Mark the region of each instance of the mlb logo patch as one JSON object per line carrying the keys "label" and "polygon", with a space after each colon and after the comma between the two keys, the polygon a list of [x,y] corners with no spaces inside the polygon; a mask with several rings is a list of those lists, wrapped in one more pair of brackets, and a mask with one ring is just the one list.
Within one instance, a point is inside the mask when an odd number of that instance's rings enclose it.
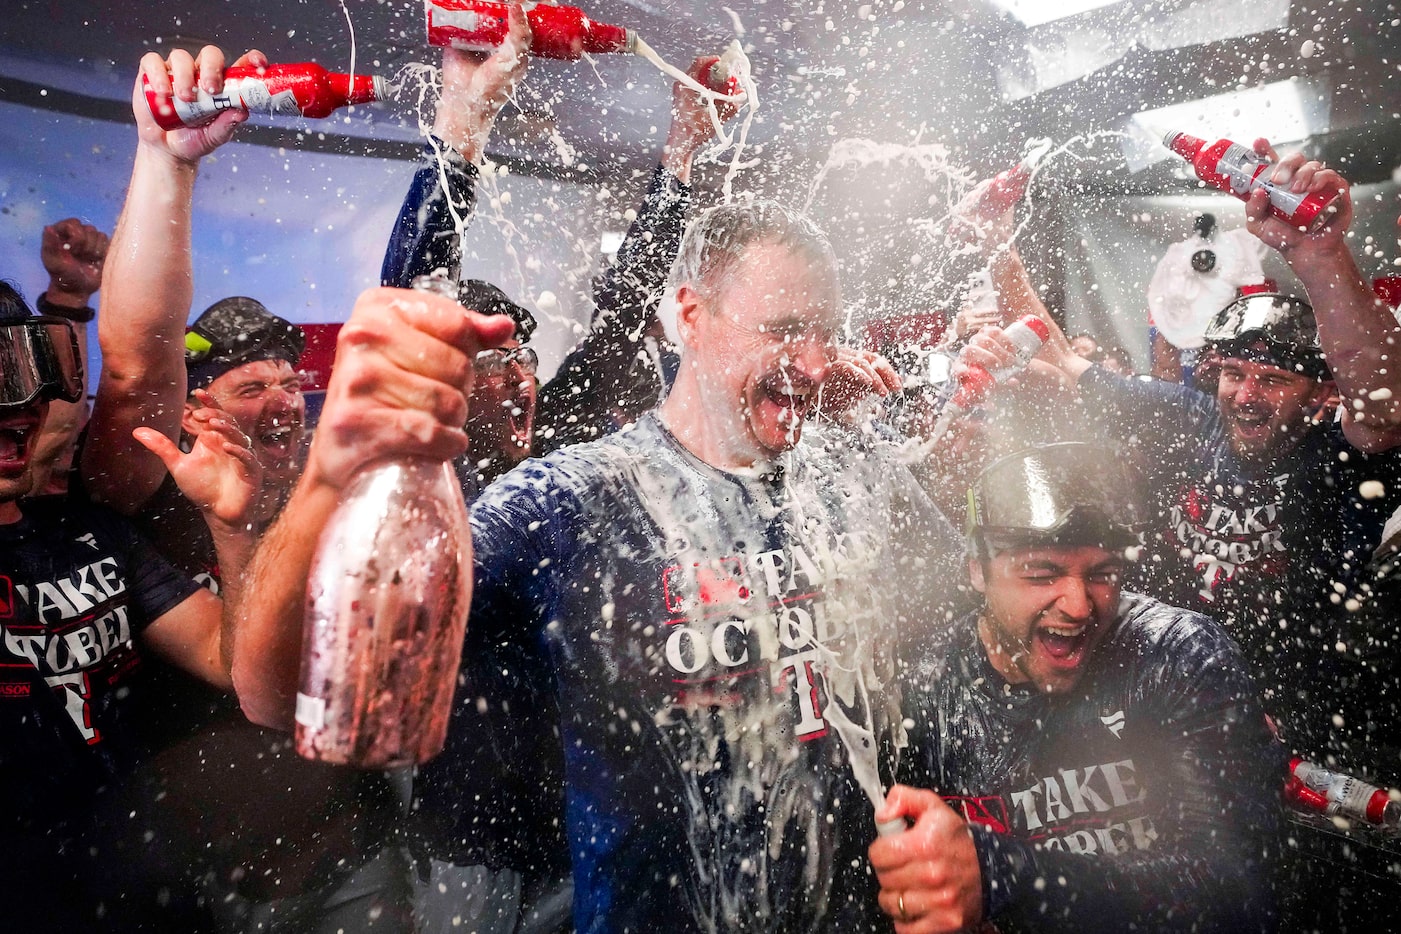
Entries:
{"label": "mlb logo patch", "polygon": [[0,619],[14,618],[15,608],[12,581],[6,576],[0,574]]}

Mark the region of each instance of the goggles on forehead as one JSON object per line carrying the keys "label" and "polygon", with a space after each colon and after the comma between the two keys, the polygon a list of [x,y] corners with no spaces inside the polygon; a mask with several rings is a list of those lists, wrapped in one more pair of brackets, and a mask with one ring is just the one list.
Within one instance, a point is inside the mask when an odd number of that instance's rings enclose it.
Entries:
{"label": "goggles on forehead", "polygon": [[38,316],[21,322],[0,326],[0,408],[15,407],[42,400],[79,401],[83,396],[83,372],[76,333],[68,321],[54,317]]}
{"label": "goggles on forehead", "polygon": [[968,492],[968,535],[984,549],[989,543],[1072,544],[1094,541],[1108,547],[1126,546],[1136,541],[1134,532],[1140,522],[1136,500],[1137,485],[1115,452],[1106,446],[1081,442],[1065,442],[1024,450],[997,460],[982,473]]}
{"label": "goggles on forehead", "polygon": [[1301,299],[1278,293],[1255,293],[1237,299],[1215,315],[1204,332],[1204,339],[1224,356],[1239,356],[1251,359],[1264,358],[1263,361],[1316,378],[1327,378],[1328,372],[1312,307]]}

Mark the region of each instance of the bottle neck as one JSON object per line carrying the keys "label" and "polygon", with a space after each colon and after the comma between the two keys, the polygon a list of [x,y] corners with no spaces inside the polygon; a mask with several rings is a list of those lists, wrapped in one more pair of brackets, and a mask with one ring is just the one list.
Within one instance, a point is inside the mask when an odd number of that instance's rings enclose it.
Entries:
{"label": "bottle neck", "polygon": [[636,32],[624,27],[593,21],[586,18],[584,22],[582,50],[589,53],[630,53],[636,50]]}
{"label": "bottle neck", "polygon": [[1182,132],[1174,132],[1167,135],[1164,140],[1165,144],[1173,151],[1190,162],[1205,145],[1205,141],[1201,139]]}
{"label": "bottle neck", "polygon": [[347,104],[362,104],[383,100],[387,95],[386,83],[382,77],[364,74],[351,75],[339,73],[328,73],[327,82],[333,93]]}

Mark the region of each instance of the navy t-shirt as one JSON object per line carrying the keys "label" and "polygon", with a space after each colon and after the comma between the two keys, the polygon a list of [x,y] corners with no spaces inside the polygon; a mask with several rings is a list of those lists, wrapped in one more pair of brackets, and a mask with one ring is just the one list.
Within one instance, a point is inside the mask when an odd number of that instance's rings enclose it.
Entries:
{"label": "navy t-shirt", "polygon": [[1077,686],[1060,694],[1044,694],[1028,684],[1010,684],[991,666],[971,616],[932,644],[910,674],[906,708],[914,724],[902,779],[937,791],[974,826],[988,919],[1001,931],[1250,931],[1270,928],[1267,882],[1284,757],[1273,745],[1238,648],[1215,621],[1126,592],[1111,631],[1095,649]]}
{"label": "navy t-shirt", "polygon": [[[711,468],[690,455],[651,414],[617,435],[528,462],[489,488],[473,509],[476,579],[466,654],[488,647],[508,648],[522,682],[535,670],[548,681],[548,704],[521,691],[508,714],[538,736],[555,714],[563,759],[566,829],[575,882],[575,920],[578,931],[885,930],[864,851],[874,837],[873,805],[854,777],[857,762],[874,786],[892,773],[892,755],[903,742],[893,645],[900,630],[937,627],[958,558],[955,535],[907,472],[841,439],[808,438],[767,475],[743,476]],[[439,775],[472,769],[470,719],[481,716],[481,700],[462,699],[446,753],[430,767]],[[526,793],[506,810],[532,806]]]}
{"label": "navy t-shirt", "polygon": [[146,626],[190,597],[200,586],[170,565],[122,518],[104,508],[57,497],[24,500],[22,521],[0,526],[0,739],[0,783],[11,819],[5,826],[47,830],[84,814],[97,788],[126,773],[141,753],[143,736],[134,692],[141,690],[141,655],[133,640]]}
{"label": "navy t-shirt", "polygon": [[1232,450],[1215,399],[1176,384],[1120,378],[1093,366],[1079,382],[1090,411],[1114,431],[1137,442],[1147,469],[1151,507],[1144,551],[1127,578],[1131,588],[1220,620],[1241,645],[1250,668],[1265,695],[1266,710],[1278,720],[1287,742],[1321,756],[1333,714],[1344,704],[1336,689],[1351,646],[1339,649],[1368,562],[1386,519],[1401,500],[1401,451],[1367,456],[1349,445],[1339,425],[1329,422],[1311,429],[1289,453],[1264,470],[1241,463]]}

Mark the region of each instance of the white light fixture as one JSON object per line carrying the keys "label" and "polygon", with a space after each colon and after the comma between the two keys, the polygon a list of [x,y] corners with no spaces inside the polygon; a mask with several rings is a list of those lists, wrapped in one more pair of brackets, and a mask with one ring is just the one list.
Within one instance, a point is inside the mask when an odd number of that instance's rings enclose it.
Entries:
{"label": "white light fixture", "polygon": [[1225,137],[1248,146],[1257,137],[1265,137],[1275,144],[1294,142],[1329,131],[1331,110],[1331,83],[1320,77],[1293,79],[1140,112],[1129,119],[1121,146],[1131,171],[1138,171],[1172,155],[1162,144],[1164,134],[1175,129],[1211,141]]}
{"label": "white light fixture", "polygon": [[991,5],[1013,17],[1027,27],[1033,27],[1119,3],[1123,0],[987,0]]}

